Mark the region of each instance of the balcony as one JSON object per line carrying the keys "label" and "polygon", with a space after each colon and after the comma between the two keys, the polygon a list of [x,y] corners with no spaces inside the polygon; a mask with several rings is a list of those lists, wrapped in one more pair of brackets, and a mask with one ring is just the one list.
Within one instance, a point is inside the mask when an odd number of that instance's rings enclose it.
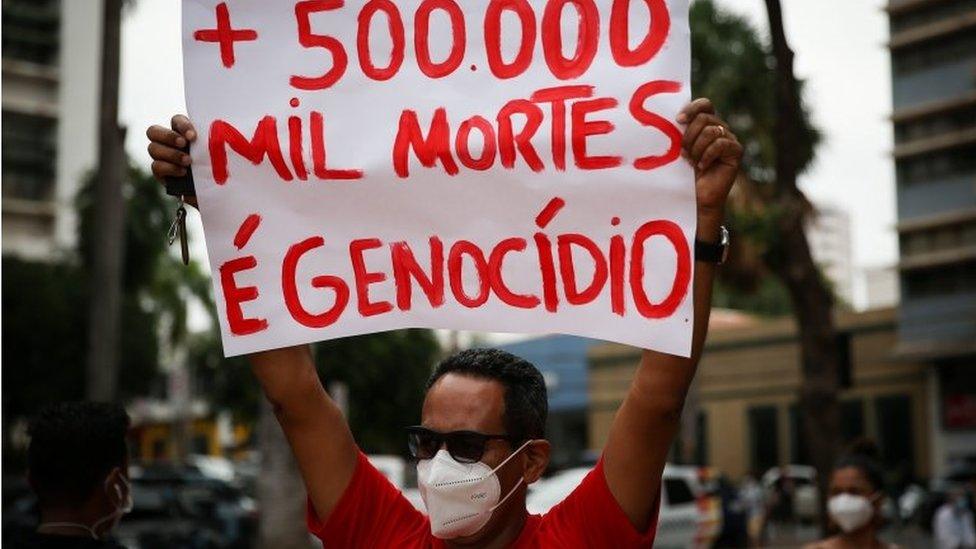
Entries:
{"label": "balcony", "polygon": [[899,144],[894,149],[893,154],[896,160],[901,160],[925,154],[976,144],[976,127],[971,127],[944,133]]}
{"label": "balcony", "polygon": [[968,355],[976,352],[976,290],[964,293],[949,292],[943,295],[928,296],[919,298],[908,296],[904,297],[899,311],[898,344],[895,353],[905,359],[934,359]]}
{"label": "balcony", "polygon": [[976,27],[976,8],[974,10],[948,18],[932,22],[900,31],[893,34],[888,45],[890,50],[895,51],[940,38],[967,31]]}

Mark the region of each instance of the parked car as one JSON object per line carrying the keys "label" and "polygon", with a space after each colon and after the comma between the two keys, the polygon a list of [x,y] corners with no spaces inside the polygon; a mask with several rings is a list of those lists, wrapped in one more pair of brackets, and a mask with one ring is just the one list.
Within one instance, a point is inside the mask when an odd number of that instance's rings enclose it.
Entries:
{"label": "parked car", "polygon": [[369,462],[389,480],[396,487],[402,489],[407,485],[406,478],[407,473],[406,462],[402,457],[394,455],[389,455],[374,454],[366,456]]}
{"label": "parked car", "polygon": [[[661,504],[655,548],[709,547],[721,530],[721,507],[702,488],[698,479],[698,468],[667,465],[663,476]],[[591,470],[588,466],[564,470],[549,478],[541,480],[531,485],[527,501],[528,512],[535,514],[543,514],[568,496]]]}
{"label": "parked car", "polygon": [[402,493],[407,500],[418,510],[425,514],[426,514],[426,508],[421,495],[419,489],[415,488],[402,489]]}
{"label": "parked car", "polygon": [[771,468],[762,476],[761,483],[766,494],[767,501],[774,505],[773,517],[776,517],[777,498],[785,491],[792,494],[792,500],[785,503],[791,506],[794,518],[798,519],[804,522],[815,522],[819,518],[820,497],[817,485],[817,473],[815,467],[803,465],[787,465],[785,469],[778,467]]}
{"label": "parked car", "polygon": [[194,466],[156,465],[135,470],[132,479],[133,511],[120,522],[116,535],[121,543],[131,549],[180,548],[247,548],[253,546],[257,532],[257,507],[255,501],[229,482],[210,477]]}
{"label": "parked car", "polygon": [[[667,464],[663,476],[663,494],[655,547],[687,547],[702,548],[711,547],[719,537],[723,528],[723,517],[722,502],[718,492],[717,473],[697,466],[681,466]],[[686,540],[686,525],[690,519],[692,528],[692,536],[690,544]]]}

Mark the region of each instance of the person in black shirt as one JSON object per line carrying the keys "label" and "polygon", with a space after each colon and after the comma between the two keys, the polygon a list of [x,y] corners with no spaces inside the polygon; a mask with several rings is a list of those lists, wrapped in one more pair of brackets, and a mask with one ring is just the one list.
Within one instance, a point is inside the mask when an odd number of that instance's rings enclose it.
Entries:
{"label": "person in black shirt", "polygon": [[40,517],[36,530],[21,533],[13,539],[5,539],[4,546],[29,549],[82,548],[115,549],[123,547],[107,538],[120,519],[132,506],[131,491],[128,475],[128,455],[126,436],[130,421],[126,412],[118,405],[88,402],[59,403],[44,409],[34,418],[29,427],[30,443],[28,451],[28,481],[37,498]]}

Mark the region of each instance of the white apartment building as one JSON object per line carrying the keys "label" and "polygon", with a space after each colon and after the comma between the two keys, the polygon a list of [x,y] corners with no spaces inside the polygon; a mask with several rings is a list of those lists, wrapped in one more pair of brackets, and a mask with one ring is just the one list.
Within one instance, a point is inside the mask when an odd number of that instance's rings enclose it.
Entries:
{"label": "white apartment building", "polygon": [[833,286],[836,296],[849,305],[854,305],[853,284],[853,266],[850,217],[846,211],[830,205],[817,205],[815,213],[807,223],[806,231],[813,258]]}
{"label": "white apartment building", "polygon": [[2,38],[2,223],[2,252],[32,259],[48,259],[75,247],[77,224],[74,200],[83,179],[97,164],[98,117],[102,8],[102,0],[4,0]]}

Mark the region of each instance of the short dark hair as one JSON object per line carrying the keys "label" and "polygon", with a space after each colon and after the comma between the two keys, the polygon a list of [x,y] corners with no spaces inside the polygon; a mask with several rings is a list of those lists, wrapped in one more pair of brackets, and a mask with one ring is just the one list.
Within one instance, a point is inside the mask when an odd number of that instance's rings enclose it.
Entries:
{"label": "short dark hair", "polygon": [[447,358],[439,364],[427,382],[427,390],[445,374],[453,373],[498,381],[505,387],[505,408],[503,420],[507,433],[520,441],[532,439],[544,438],[548,407],[546,386],[542,375],[533,364],[508,352],[497,349],[476,348],[462,351]]}
{"label": "short dark hair", "polygon": [[853,468],[858,469],[876,491],[884,490],[884,477],[882,468],[878,462],[878,448],[874,442],[865,438],[859,438],[852,442],[846,454],[837,461],[834,467],[834,471],[845,468]]}
{"label": "short dark hair", "polygon": [[88,402],[68,402],[51,405],[41,410],[32,420],[29,427],[28,465],[31,483],[41,506],[62,505],[77,507],[83,504],[100,485],[111,470],[125,465],[127,451],[126,436],[130,423],[129,416],[121,406],[115,404]]}

